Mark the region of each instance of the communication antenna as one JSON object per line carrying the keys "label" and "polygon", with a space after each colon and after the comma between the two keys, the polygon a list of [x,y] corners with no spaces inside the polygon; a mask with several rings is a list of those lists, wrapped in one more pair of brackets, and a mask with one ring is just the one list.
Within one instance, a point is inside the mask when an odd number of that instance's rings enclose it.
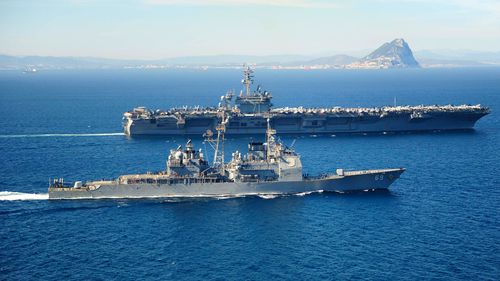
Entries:
{"label": "communication antenna", "polygon": [[267,124],[266,137],[267,147],[266,152],[267,161],[270,161],[272,155],[271,153],[271,149],[274,149],[275,145],[275,140],[274,136],[276,133],[276,131],[270,127],[270,119],[271,118],[267,117]]}
{"label": "communication antenna", "polygon": [[253,84],[253,71],[249,66],[246,66],[245,70],[244,68],[244,79],[242,80],[242,84],[245,85],[246,91],[246,93],[247,97],[250,93],[250,85]]}
{"label": "communication antenna", "polygon": [[220,123],[216,127],[217,134],[217,138],[213,140],[213,133],[211,130],[207,130],[207,131],[204,135],[206,142],[208,142],[214,150],[213,168],[218,169],[221,175],[225,174],[224,173],[224,143],[225,137],[226,125],[229,119],[225,114],[225,110],[221,110],[218,112],[218,116],[220,119]]}

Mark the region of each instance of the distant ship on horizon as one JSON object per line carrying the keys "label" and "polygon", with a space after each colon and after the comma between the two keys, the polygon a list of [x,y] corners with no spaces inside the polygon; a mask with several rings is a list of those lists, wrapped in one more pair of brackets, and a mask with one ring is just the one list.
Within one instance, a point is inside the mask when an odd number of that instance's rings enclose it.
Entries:
{"label": "distant ship on horizon", "polygon": [[24,70],[23,69],[23,73],[28,74],[34,74],[38,72],[39,71],[35,68],[31,66],[26,66]]}
{"label": "distant ship on horizon", "polygon": [[477,121],[484,116],[490,113],[490,108],[479,105],[448,105],[392,106],[365,108],[352,108],[334,107],[316,108],[294,107],[272,108],[272,96],[270,92],[262,90],[260,86],[252,91],[253,77],[253,70],[248,67],[244,71],[244,77],[242,81],[244,88],[236,98],[233,91],[227,92],[221,99],[217,107],[172,108],[168,110],[150,110],[145,107],[138,107],[124,113],[123,118],[123,125],[124,133],[129,136],[146,135],[199,135],[208,130],[214,130],[218,122],[218,114],[222,109],[229,117],[226,134],[260,134],[266,131],[266,119],[270,118],[271,125],[283,134],[323,134],[346,133],[375,133],[409,131],[455,130],[472,129]]}

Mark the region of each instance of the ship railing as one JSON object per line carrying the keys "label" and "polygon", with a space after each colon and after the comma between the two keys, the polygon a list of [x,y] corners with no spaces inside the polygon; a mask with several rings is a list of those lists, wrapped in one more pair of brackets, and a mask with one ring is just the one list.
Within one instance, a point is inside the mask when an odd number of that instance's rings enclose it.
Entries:
{"label": "ship railing", "polygon": [[169,185],[174,184],[184,184],[203,183],[201,184],[210,183],[216,183],[225,182],[226,180],[222,178],[199,177],[178,177],[174,178],[162,178],[158,179],[156,178],[134,179],[127,179],[127,184],[158,184],[156,185],[165,184]]}
{"label": "ship railing", "polygon": [[320,173],[322,174],[312,176],[306,173],[307,174],[303,174],[303,179],[306,180],[311,180],[324,179],[329,178],[335,176],[339,176],[335,173]]}
{"label": "ship railing", "polygon": [[239,179],[240,182],[252,182],[257,183],[274,182],[280,179],[279,178],[278,176],[259,177],[258,175],[242,175]]}
{"label": "ship railing", "polygon": [[342,176],[349,176],[360,175],[369,174],[380,173],[389,172],[392,170],[390,169],[378,169],[374,170],[367,170],[351,171],[347,171],[341,170],[340,174],[336,173],[322,173],[318,175],[312,176],[308,174],[303,174],[303,179],[306,180],[312,180],[323,179]]}
{"label": "ship railing", "polygon": [[49,187],[52,188],[71,188],[73,187],[75,182],[67,181],[63,180],[65,179],[59,178],[61,179],[55,179],[53,180],[49,179]]}

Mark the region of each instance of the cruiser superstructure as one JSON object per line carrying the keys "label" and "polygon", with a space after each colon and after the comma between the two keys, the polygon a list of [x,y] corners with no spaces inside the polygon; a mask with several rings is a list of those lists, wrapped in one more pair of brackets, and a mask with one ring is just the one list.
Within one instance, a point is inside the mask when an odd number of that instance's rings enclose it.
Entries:
{"label": "cruiser superstructure", "polygon": [[208,129],[214,130],[218,123],[217,113],[223,110],[231,118],[227,126],[227,134],[260,134],[266,131],[266,119],[270,118],[271,125],[282,134],[314,134],[411,131],[472,129],[477,121],[490,112],[489,108],[478,105],[441,106],[437,105],[425,106],[392,106],[368,108],[347,108],[339,107],[317,108],[291,107],[272,108],[272,96],[270,92],[262,90],[260,86],[254,90],[250,89],[253,82],[253,73],[250,68],[246,68],[242,82],[245,89],[233,100],[235,94],[231,91],[227,92],[216,107],[174,108],[165,111],[161,110],[152,111],[144,107],[138,107],[124,113],[123,120],[124,133],[131,136],[138,135],[200,135]]}
{"label": "cruiser superstructure", "polygon": [[243,155],[238,151],[234,152],[229,162],[224,162],[224,136],[229,119],[225,115],[224,111],[219,112],[220,122],[216,127],[217,137],[210,130],[205,133],[206,141],[214,147],[214,154],[212,165],[209,164],[202,150],[196,150],[189,139],[184,148],[180,146],[170,151],[167,161],[167,169],[161,172],[129,175],[123,175],[114,180],[106,181],[91,181],[84,183],[78,180],[73,184],[66,184],[63,179],[54,180],[49,187],[49,199],[130,198],[237,196],[243,195],[278,194],[290,194],[317,191],[344,191],[386,189],[404,172],[404,168],[352,171],[346,171],[338,168],[335,173],[318,176],[303,176],[301,158],[294,150],[280,142],[275,136],[276,131],[271,129],[269,119],[267,121],[266,142],[249,142],[247,155]]}

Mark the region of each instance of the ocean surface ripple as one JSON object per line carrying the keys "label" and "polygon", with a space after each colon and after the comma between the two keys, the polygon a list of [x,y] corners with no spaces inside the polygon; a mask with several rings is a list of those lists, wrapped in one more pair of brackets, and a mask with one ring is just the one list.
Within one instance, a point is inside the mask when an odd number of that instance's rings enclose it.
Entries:
{"label": "ocean surface ripple", "polygon": [[[257,71],[256,77],[265,89],[272,90],[276,106],[379,106],[393,103],[395,95],[400,104],[484,104],[492,107],[492,114],[479,121],[474,131],[342,136],[283,136],[282,140],[288,144],[296,140],[295,147],[302,157],[306,173],[314,174],[332,171],[339,167],[350,169],[404,167],[408,169],[389,191],[346,193],[317,192],[290,196],[257,196],[198,198],[170,198],[143,200],[110,200],[54,201],[46,200],[48,179],[58,177],[74,180],[113,178],[121,174],[162,170],[169,150],[186,141],[185,137],[162,137],[128,138],[121,134],[120,120],[123,112],[138,105],[166,108],[188,104],[215,105],[218,97],[228,89],[239,89],[240,72],[236,70],[64,71],[45,71],[32,75],[6,71],[0,73],[0,208],[0,280],[266,280],[272,279],[329,280],[347,279],[380,280],[498,280],[500,274],[500,179],[498,172],[500,133],[500,68],[478,69],[428,69],[401,71]],[[248,137],[228,137],[226,151],[245,151],[247,142],[260,136]],[[204,148],[201,138],[193,138],[194,145]]]}

